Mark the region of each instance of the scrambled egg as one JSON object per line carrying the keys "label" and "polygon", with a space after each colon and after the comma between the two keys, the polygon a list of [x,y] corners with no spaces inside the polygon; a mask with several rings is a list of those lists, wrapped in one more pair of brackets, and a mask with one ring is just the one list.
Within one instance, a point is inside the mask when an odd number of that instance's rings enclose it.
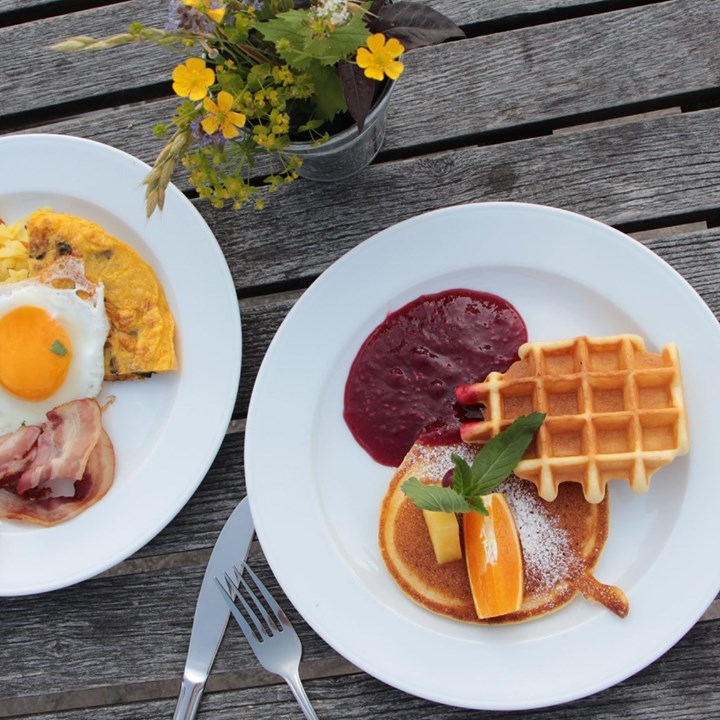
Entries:
{"label": "scrambled egg", "polygon": [[105,380],[131,379],[178,368],[174,344],[175,323],[162,287],[150,266],[129,246],[105,232],[102,227],[85,219],[66,214],[38,210],[26,219],[29,256],[28,271],[32,278],[60,257],[69,255],[82,258],[85,264],[85,274],[90,281],[103,283],[105,287],[105,305],[111,329],[105,347]]}
{"label": "scrambled egg", "polygon": [[6,225],[0,219],[0,284],[11,283],[27,279],[28,275],[28,262],[29,258],[27,234],[23,222],[19,221],[11,225]]}

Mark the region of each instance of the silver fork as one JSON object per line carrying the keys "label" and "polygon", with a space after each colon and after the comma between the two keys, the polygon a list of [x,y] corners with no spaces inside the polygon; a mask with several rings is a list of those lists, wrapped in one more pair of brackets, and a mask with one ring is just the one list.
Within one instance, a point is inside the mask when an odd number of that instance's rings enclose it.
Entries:
{"label": "silver fork", "polygon": [[[216,576],[215,581],[222,595],[259,661],[265,669],[280,676],[285,680],[308,720],[319,720],[306,694],[299,676],[299,664],[302,653],[302,646],[299,638],[288,618],[267,589],[247,563],[243,563],[239,571],[237,566],[233,566],[235,577],[234,581],[227,573],[224,574],[225,586]],[[273,615],[269,613],[243,576],[243,571],[246,571],[265,600]],[[243,589],[255,606],[255,611],[243,594]],[[241,603],[245,616],[237,606],[236,599]],[[252,621],[254,629],[246,617]]]}

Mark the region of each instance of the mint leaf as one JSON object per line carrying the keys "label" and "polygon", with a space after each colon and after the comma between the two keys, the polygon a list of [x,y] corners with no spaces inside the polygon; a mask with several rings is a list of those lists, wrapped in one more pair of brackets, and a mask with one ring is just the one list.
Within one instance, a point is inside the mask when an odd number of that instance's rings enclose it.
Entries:
{"label": "mint leaf", "polygon": [[458,512],[463,513],[471,510],[470,506],[463,496],[457,493],[453,488],[432,484],[423,483],[415,477],[411,477],[401,485],[401,491],[410,498],[418,509],[443,512]]}
{"label": "mint leaf", "polygon": [[536,412],[525,416],[518,417],[513,423],[487,443],[476,456],[472,466],[473,483],[471,491],[465,490],[465,494],[476,495],[484,495],[490,492],[505,479],[515,468],[530,444],[536,432],[544,420],[545,414]]}
{"label": "mint leaf", "polygon": [[455,466],[453,478],[453,489],[460,494],[466,497],[477,493],[472,492],[473,480],[472,469],[465,459],[455,453],[451,453],[451,459]]}
{"label": "mint leaf", "polygon": [[453,487],[447,487],[436,484],[424,484],[413,476],[401,485],[401,490],[420,509],[445,512],[456,512],[463,513],[472,511],[488,515],[482,496],[488,495],[510,475],[520,461],[545,418],[545,413],[534,413],[516,418],[513,423],[483,446],[477,454],[471,465],[459,455],[452,453],[451,458],[455,466],[453,478]]}
{"label": "mint leaf", "polygon": [[488,511],[484,503],[482,496],[478,495],[467,499],[467,501],[471,509],[484,515],[489,515]]}

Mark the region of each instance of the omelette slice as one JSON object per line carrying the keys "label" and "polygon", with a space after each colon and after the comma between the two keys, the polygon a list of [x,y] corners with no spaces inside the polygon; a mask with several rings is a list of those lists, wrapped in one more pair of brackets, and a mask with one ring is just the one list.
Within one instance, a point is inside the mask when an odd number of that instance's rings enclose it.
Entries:
{"label": "omelette slice", "polygon": [[74,256],[84,259],[86,277],[93,282],[103,282],[105,289],[105,308],[111,326],[104,350],[105,380],[123,380],[144,377],[154,373],[177,369],[177,360],[174,343],[175,323],[162,287],[151,267],[129,246],[109,234],[99,225],[80,217],[47,211],[37,211],[28,217],[26,222],[29,245],[29,275],[35,276],[62,256]]}

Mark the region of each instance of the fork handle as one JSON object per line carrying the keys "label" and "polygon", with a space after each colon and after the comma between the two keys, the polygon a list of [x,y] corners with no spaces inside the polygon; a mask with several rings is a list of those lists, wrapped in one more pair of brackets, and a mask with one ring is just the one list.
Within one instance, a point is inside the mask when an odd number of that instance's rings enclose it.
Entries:
{"label": "fork handle", "polygon": [[301,682],[298,671],[290,672],[283,676],[301,708],[307,720],[319,720],[319,719],[313,708]]}
{"label": "fork handle", "polygon": [[174,715],[172,720],[192,720],[196,715],[204,689],[205,683],[201,682],[193,681],[184,676],[182,683]]}

